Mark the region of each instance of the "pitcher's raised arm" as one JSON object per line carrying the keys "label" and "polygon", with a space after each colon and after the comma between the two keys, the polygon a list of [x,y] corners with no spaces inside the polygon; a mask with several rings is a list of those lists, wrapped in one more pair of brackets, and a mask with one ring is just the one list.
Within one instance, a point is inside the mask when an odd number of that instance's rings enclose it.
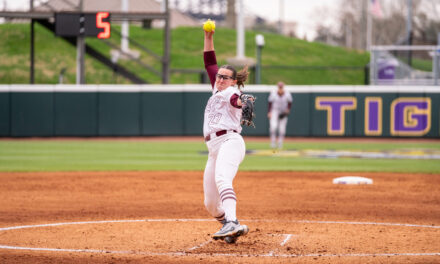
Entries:
{"label": "pitcher's raised arm", "polygon": [[214,31],[208,32],[204,31],[204,60],[205,68],[208,74],[212,87],[213,88],[215,83],[216,75],[218,71],[218,67],[216,59],[216,57],[214,49],[214,41],[213,39]]}

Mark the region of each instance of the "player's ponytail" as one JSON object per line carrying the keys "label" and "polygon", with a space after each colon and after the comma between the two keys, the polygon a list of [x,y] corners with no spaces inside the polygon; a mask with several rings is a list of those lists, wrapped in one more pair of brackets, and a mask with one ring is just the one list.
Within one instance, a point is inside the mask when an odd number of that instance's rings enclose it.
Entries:
{"label": "player's ponytail", "polygon": [[229,65],[224,65],[220,67],[226,69],[227,69],[233,72],[232,76],[234,80],[237,80],[238,89],[240,89],[240,87],[244,87],[244,83],[245,83],[247,79],[249,74],[248,70],[248,66],[246,66],[241,70],[238,73],[233,66]]}
{"label": "player's ponytail", "polygon": [[240,89],[240,85],[242,87],[244,87],[244,83],[245,83],[247,79],[249,74],[248,68],[247,64],[242,70],[238,72],[236,77],[237,81],[238,89]]}

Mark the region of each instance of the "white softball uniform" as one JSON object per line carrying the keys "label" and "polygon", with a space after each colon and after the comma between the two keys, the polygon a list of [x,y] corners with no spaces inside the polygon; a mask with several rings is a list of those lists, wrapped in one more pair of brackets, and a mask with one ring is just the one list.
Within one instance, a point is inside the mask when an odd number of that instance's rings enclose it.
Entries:
{"label": "white softball uniform", "polygon": [[290,93],[286,91],[281,95],[278,94],[277,90],[270,92],[268,100],[271,105],[271,110],[270,127],[271,147],[273,148],[277,147],[276,143],[277,133],[278,131],[278,148],[282,149],[284,137],[286,133],[286,129],[288,118],[287,116],[283,118],[279,118],[279,115],[289,110],[289,104],[291,104],[293,100]]}
{"label": "white softball uniform", "polygon": [[242,112],[241,108],[236,108],[231,105],[230,100],[232,95],[235,94],[240,95],[241,93],[239,89],[235,87],[231,86],[222,91],[218,91],[215,85],[212,91],[212,95],[208,101],[205,109],[204,118],[204,122],[203,131],[205,137],[213,133],[223,130],[234,130],[240,133],[242,129],[240,123]]}
{"label": "white softball uniform", "polygon": [[241,114],[242,110],[231,105],[231,97],[235,94],[239,95],[242,93],[236,88],[231,86],[222,91],[218,91],[215,86],[206,106],[204,116],[204,134],[209,153],[204,173],[204,203],[206,208],[211,215],[220,221],[225,218],[229,221],[234,221],[237,219],[236,214],[236,203],[237,199],[232,184],[240,164],[244,158],[245,154],[245,143],[240,133],[242,129],[240,124]]}

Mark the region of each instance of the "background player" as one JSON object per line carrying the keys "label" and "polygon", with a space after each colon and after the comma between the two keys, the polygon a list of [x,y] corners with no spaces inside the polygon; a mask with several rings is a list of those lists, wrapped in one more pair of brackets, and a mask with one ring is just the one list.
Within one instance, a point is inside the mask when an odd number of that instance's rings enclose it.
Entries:
{"label": "background player", "polygon": [[214,43],[213,39],[214,31],[208,32],[204,30],[204,62],[212,87],[212,95],[209,99],[205,108],[203,132],[209,153],[204,173],[204,200],[205,206],[210,214],[223,224],[223,227],[213,235],[213,239],[228,239],[237,237],[246,234],[248,230],[247,226],[239,224],[236,215],[236,208],[237,198],[232,184],[240,164],[244,158],[245,154],[245,143],[240,133],[242,129],[240,122],[242,114],[241,108],[242,104],[240,87],[243,86],[249,74],[246,67],[238,73],[232,66],[226,65],[218,68],[214,48]]}
{"label": "background player", "polygon": [[[283,141],[285,136],[287,123],[292,104],[292,98],[289,92],[285,91],[283,82],[277,82],[278,89],[271,92],[268,99],[268,117],[270,121],[270,129],[271,147],[275,149],[276,148],[282,149],[283,145]],[[278,133],[278,146],[277,143],[277,131]]]}

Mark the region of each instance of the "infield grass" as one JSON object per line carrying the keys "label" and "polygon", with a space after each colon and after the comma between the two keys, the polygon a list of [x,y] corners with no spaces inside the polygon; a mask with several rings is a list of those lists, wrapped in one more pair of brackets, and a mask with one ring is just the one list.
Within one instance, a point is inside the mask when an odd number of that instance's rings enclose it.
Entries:
{"label": "infield grass", "polygon": [[[206,148],[204,142],[184,141],[179,142],[118,140],[94,140],[90,139],[78,140],[44,140],[6,140],[0,141],[0,171],[8,172],[31,171],[127,171],[150,170],[192,170],[199,171],[203,170],[207,159]],[[336,171],[359,172],[377,172],[440,173],[440,160],[386,159],[330,158],[262,156],[247,155],[239,170],[274,171]],[[423,149],[427,150],[440,151],[440,142],[402,143],[367,142],[363,143],[343,142],[289,142],[285,144],[284,149],[306,150],[369,150],[373,151],[414,150]],[[268,142],[259,142],[246,140],[247,150],[268,150]]]}

